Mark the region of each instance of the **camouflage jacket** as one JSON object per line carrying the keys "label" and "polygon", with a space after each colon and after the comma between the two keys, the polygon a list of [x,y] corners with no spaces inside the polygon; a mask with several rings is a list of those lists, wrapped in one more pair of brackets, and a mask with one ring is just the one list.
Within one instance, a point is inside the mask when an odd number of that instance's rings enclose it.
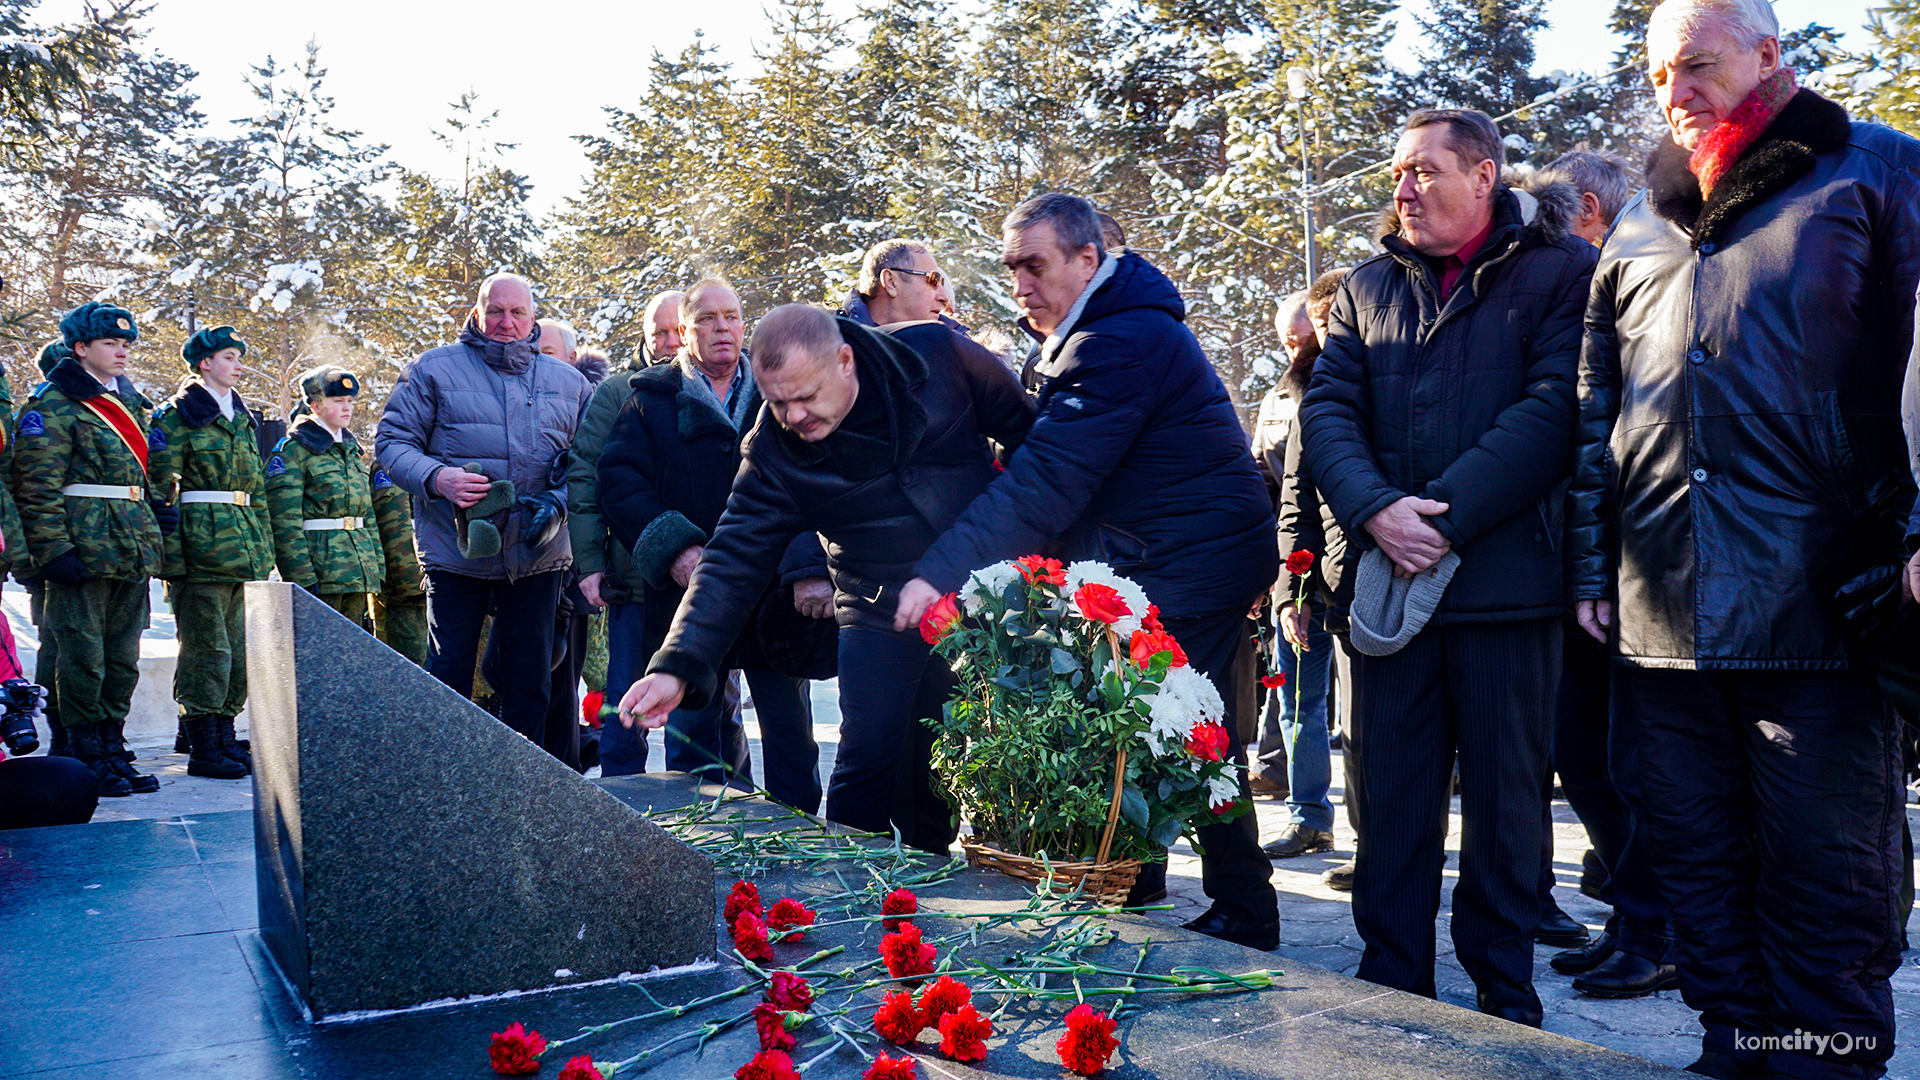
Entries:
{"label": "camouflage jacket", "polygon": [[388,601],[417,599],[424,596],[423,575],[415,544],[412,520],[412,497],[394,482],[375,459],[370,464],[370,482],[374,512],[385,558],[385,579],[383,595]]}
{"label": "camouflage jacket", "polygon": [[[341,441],[310,415],[299,420],[273,450],[266,465],[268,503],[271,510],[275,555],[281,578],[317,594],[380,592],[385,577],[385,555],[377,529],[368,469],[356,440],[349,431]],[[351,528],[303,529],[303,523],[310,520],[352,518]]]}
{"label": "camouflage jacket", "polygon": [[[149,438],[149,477],[159,500],[178,504],[182,524],[165,542],[162,577],[172,582],[237,582],[266,579],[275,564],[271,517],[267,506],[264,468],[259,451],[258,418],[234,394],[234,417],[227,420],[211,393],[197,379],[190,381],[153,415]],[[252,502],[179,502],[181,492],[243,492]]]}
{"label": "camouflage jacket", "polygon": [[0,369],[0,478],[6,478],[0,485],[0,540],[4,545],[4,551],[0,551],[0,570],[32,571],[32,562],[28,552],[11,483],[13,449],[15,440],[13,399],[10,383],[4,371]]}
{"label": "camouflage jacket", "polygon": [[[149,481],[140,461],[118,432],[84,402],[109,392],[75,360],[68,359],[55,366],[19,415],[12,464],[14,493],[29,554],[36,566],[44,566],[72,550],[93,577],[135,581],[156,575],[162,568],[162,537],[148,500],[63,495],[62,488],[73,483],[144,489]],[[127,409],[143,442],[147,439],[147,416],[152,404],[123,381],[113,396]]]}

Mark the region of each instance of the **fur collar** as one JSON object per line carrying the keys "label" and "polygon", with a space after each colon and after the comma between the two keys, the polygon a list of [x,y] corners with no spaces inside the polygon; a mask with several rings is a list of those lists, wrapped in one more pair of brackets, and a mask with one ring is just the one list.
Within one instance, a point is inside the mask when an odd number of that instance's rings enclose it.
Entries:
{"label": "fur collar", "polygon": [[913,458],[926,431],[927,415],[922,399],[928,376],[927,363],[916,351],[886,334],[841,317],[837,320],[844,340],[854,351],[861,392],[878,394],[888,414],[891,438],[885,442],[849,431],[837,430],[818,443],[808,443],[775,425],[783,447],[794,463],[806,468],[830,462],[837,473],[850,480],[871,478],[900,468]]}
{"label": "fur collar", "polygon": [[1695,249],[1729,227],[1746,210],[1789,186],[1812,170],[1818,156],[1845,148],[1852,135],[1846,109],[1804,87],[1789,101],[1775,121],[1722,176],[1709,199],[1702,196],[1699,182],[1689,167],[1690,154],[1666,137],[1648,158],[1647,173],[1651,206],[1659,215],[1690,231]]}
{"label": "fur collar", "polygon": [[[204,427],[223,416],[219,404],[199,379],[189,379],[170,402],[188,427],[196,429]],[[232,392],[236,420],[257,428],[258,419],[236,392]]]}
{"label": "fur collar", "polygon": [[[308,415],[295,422],[288,435],[299,443],[311,453],[317,455],[325,454],[337,444],[330,431],[314,417]],[[352,432],[348,430],[344,432],[343,442],[354,455],[359,453],[357,442]]]}
{"label": "fur collar", "polygon": [[107,388],[82,367],[77,359],[70,357],[60,360],[48,373],[48,381],[66,396],[76,401],[88,400],[105,392]]}
{"label": "fur collar", "polygon": [[[721,436],[731,441],[739,434],[726,417],[722,416],[709,397],[692,393],[686,388],[686,377],[679,365],[671,363],[642,369],[632,375],[630,384],[633,393],[645,393],[659,397],[671,396],[675,404],[677,436],[685,443],[704,436]],[[746,415],[750,419],[757,414],[761,400],[756,386],[749,389]]]}

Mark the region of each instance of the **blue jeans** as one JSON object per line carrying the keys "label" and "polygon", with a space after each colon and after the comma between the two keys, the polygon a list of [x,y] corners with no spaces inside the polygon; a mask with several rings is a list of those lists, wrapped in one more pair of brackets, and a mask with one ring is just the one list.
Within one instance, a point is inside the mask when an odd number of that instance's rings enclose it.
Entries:
{"label": "blue jeans", "polygon": [[613,712],[626,692],[640,676],[649,658],[640,652],[644,633],[645,607],[641,602],[612,603],[606,608],[608,655],[600,742],[602,777],[645,773],[648,755],[647,729],[624,727]]}
{"label": "blue jeans", "polygon": [[1328,721],[1328,703],[1334,641],[1324,627],[1324,614],[1317,609],[1311,617],[1307,651],[1300,653],[1277,632],[1274,638],[1275,670],[1286,676],[1285,686],[1265,692],[1262,730],[1259,746],[1260,772],[1275,780],[1271,773],[1284,767],[1289,790],[1287,804],[1291,822],[1331,833],[1333,814],[1329,796],[1331,767]]}

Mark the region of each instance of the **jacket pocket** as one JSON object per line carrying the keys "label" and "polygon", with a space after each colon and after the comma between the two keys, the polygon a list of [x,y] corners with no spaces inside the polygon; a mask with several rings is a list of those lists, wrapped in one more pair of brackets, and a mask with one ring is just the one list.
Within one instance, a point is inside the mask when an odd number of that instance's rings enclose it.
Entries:
{"label": "jacket pocket", "polygon": [[1868,504],[1863,478],[1837,388],[1817,391],[1821,410],[1815,422],[1828,473],[1847,509],[1857,512],[1865,510]]}
{"label": "jacket pocket", "polygon": [[1134,572],[1153,570],[1156,565],[1146,542],[1132,533],[1109,524],[1103,523],[1097,527],[1098,546],[1103,559],[1115,572],[1124,575]]}

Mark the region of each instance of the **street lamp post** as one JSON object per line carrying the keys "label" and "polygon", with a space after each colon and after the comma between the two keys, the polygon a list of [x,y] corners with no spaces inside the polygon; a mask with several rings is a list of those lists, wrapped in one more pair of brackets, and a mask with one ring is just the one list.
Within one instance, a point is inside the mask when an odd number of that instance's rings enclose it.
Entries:
{"label": "street lamp post", "polygon": [[1306,284],[1310,285],[1318,276],[1318,264],[1313,205],[1313,184],[1305,106],[1312,93],[1311,85],[1317,78],[1309,68],[1297,65],[1288,68],[1286,74],[1289,96],[1295,101],[1300,129],[1302,168],[1302,198],[1305,227]]}

